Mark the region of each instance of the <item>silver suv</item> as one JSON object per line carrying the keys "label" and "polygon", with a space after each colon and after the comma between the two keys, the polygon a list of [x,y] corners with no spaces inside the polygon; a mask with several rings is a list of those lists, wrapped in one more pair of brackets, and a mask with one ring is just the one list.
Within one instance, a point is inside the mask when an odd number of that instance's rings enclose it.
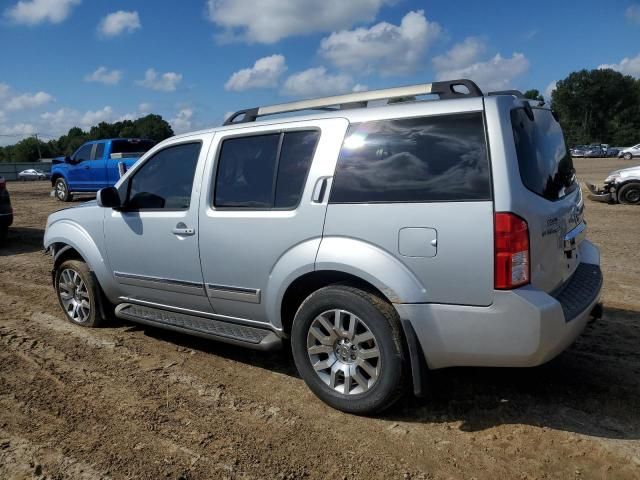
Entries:
{"label": "silver suv", "polygon": [[[62,309],[70,321],[82,326],[96,326],[114,310],[116,317],[262,350],[290,345],[300,376],[320,399],[338,409],[359,414],[377,412],[391,405],[409,384],[417,395],[424,393],[427,370],[453,366],[535,366],[557,356],[579,335],[590,318],[598,315],[602,279],[597,248],[584,238],[583,200],[560,126],[551,110],[512,91],[484,95],[472,81],[460,80],[358,93],[243,110],[235,114],[221,127],[173,137],[152,148],[113,187],[100,190],[97,200],[51,214],[44,240],[54,259],[53,281]],[[317,110],[310,116],[282,115],[305,110]],[[417,101],[425,95],[438,95],[439,101]]]}

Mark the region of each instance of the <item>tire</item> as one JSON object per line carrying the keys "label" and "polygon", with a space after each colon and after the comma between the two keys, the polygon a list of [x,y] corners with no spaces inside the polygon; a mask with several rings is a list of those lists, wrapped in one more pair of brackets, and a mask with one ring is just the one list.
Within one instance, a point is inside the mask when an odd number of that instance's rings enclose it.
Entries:
{"label": "tire", "polygon": [[84,262],[79,260],[68,260],[61,263],[55,271],[54,284],[57,298],[66,317],[71,323],[85,327],[97,327],[102,321],[100,310],[102,292],[95,276]]}
{"label": "tire", "polygon": [[627,160],[632,160],[633,156],[631,153],[625,153],[623,156],[624,159]]}
{"label": "tire", "polygon": [[54,187],[56,199],[57,197],[59,201],[68,202],[73,199],[73,195],[69,191],[67,182],[62,178],[58,178],[55,182]]}
{"label": "tire", "polygon": [[640,182],[632,182],[624,185],[619,189],[617,195],[619,203],[627,205],[640,205]]}
{"label": "tire", "polygon": [[2,225],[4,226],[0,226],[0,243],[4,242],[6,239],[8,235],[8,228],[10,228],[6,225]]}
{"label": "tire", "polygon": [[291,335],[291,346],[295,364],[302,378],[310,389],[323,401],[332,407],[345,412],[363,415],[377,413],[389,407],[400,398],[406,385],[404,351],[400,322],[396,311],[387,301],[374,294],[346,285],[332,285],[318,290],[305,299],[294,317]]}

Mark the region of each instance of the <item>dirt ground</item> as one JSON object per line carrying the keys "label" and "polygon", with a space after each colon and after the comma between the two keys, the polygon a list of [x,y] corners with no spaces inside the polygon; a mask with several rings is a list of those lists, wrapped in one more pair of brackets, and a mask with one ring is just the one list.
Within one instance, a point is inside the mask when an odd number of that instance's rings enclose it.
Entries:
{"label": "dirt ground", "polygon": [[[640,207],[598,204],[587,200],[588,235],[601,249],[605,276],[604,319],[590,326],[569,350],[545,366],[529,369],[451,369],[435,372],[431,381],[431,395],[425,399],[407,398],[379,418],[361,418],[334,411],[315,398],[295,372],[288,353],[258,353],[134,324],[118,323],[92,330],[76,327],[65,321],[50,286],[51,259],[41,253],[46,215],[65,206],[50,197],[48,183],[9,183],[16,219],[6,245],[0,248],[0,479],[103,479],[332,478],[486,479],[507,478],[640,478]],[[575,162],[581,181],[601,182],[609,171],[631,163],[609,159],[580,159]]]}

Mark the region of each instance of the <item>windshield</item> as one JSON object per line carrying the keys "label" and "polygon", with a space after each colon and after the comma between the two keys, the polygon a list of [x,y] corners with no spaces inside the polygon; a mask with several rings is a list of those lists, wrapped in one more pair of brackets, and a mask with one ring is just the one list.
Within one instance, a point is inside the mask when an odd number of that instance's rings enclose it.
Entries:
{"label": "windshield", "polygon": [[123,154],[123,156],[131,156],[135,154],[141,155],[150,149],[155,145],[155,142],[148,140],[141,140],[131,139],[129,140],[114,140],[112,143],[112,147],[111,154]]}
{"label": "windshield", "polygon": [[550,110],[542,109],[534,109],[534,121],[530,120],[523,108],[511,110],[511,119],[521,178],[524,185],[533,192],[550,200],[556,200],[563,197],[575,189],[577,185],[571,156],[566,146],[562,129]]}

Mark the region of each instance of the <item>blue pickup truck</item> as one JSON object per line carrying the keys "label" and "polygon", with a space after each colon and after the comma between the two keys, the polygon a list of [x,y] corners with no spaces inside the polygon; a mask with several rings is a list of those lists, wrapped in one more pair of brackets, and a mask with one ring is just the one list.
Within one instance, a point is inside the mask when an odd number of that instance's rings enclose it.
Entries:
{"label": "blue pickup truck", "polygon": [[114,185],[118,180],[122,172],[130,167],[147,151],[156,144],[151,140],[128,138],[115,138],[110,139],[91,141],[82,145],[73,155],[54,159],[51,174],[51,180],[56,198],[62,201],[71,201],[74,194],[87,194],[94,193],[102,188]]}

